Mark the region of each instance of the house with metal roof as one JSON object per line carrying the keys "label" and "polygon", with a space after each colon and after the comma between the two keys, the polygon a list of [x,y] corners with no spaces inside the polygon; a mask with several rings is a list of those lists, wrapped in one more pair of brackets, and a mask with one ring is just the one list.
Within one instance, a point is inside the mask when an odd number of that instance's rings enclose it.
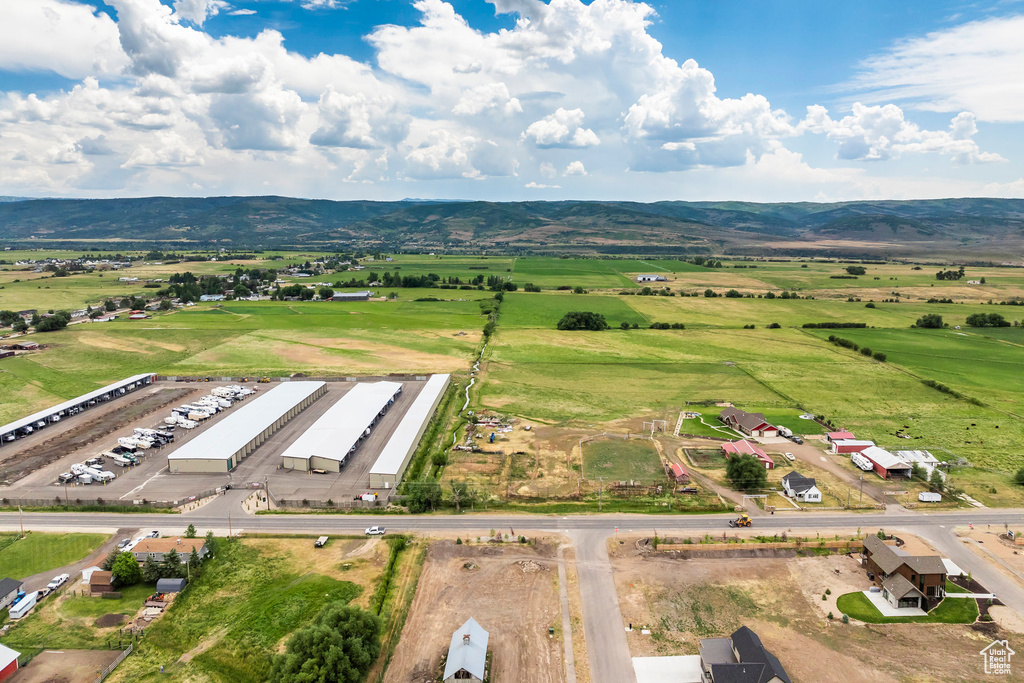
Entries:
{"label": "house with metal roof", "polygon": [[0,682],[13,675],[18,670],[19,666],[18,659],[22,653],[0,644]]}
{"label": "house with metal roof", "polygon": [[661,275],[655,274],[641,274],[637,276],[637,282],[658,282],[667,281],[667,278]]}
{"label": "house with metal roof", "polygon": [[701,639],[698,648],[705,679],[709,683],[792,683],[779,659],[765,648],[757,634],[743,625],[728,638]]}
{"label": "house with metal roof", "polygon": [[749,436],[758,437],[778,437],[778,429],[766,421],[765,416],[761,413],[749,413],[734,407],[727,407],[720,414],[718,419],[731,428]]}
{"label": "house with metal roof", "polygon": [[[874,576],[874,582],[893,597],[883,596],[895,607],[916,606],[928,610],[943,598],[947,569],[940,556],[910,555],[901,549],[887,544],[876,536],[870,535],[864,538],[863,563],[866,570]],[[900,576],[916,590],[916,594],[907,590],[903,582],[895,580],[894,576]],[[898,604],[901,600],[914,598],[918,593],[920,598],[915,604]]]}
{"label": "house with metal roof", "polygon": [[770,456],[762,449],[746,440],[741,440],[734,442],[726,442],[721,445],[727,459],[732,455],[737,455],[748,454],[753,456],[769,470],[774,469],[774,462]]}
{"label": "house with metal roof", "polygon": [[0,609],[4,609],[14,602],[24,583],[12,578],[5,578],[0,581]]}
{"label": "house with metal roof", "polygon": [[874,441],[866,440],[850,439],[831,439],[830,452],[837,454],[858,453],[875,445]]}
{"label": "house with metal roof", "polygon": [[911,465],[901,460],[888,451],[877,446],[871,446],[860,451],[860,455],[870,461],[875,472],[884,479],[888,479],[896,477],[910,478],[912,470]]}
{"label": "house with metal roof", "polygon": [[795,500],[806,502],[821,502],[822,498],[822,492],[817,488],[815,479],[806,477],[797,472],[793,471],[785,475],[782,480],[784,490],[787,496]]}
{"label": "house with metal roof", "polygon": [[486,675],[486,657],[489,635],[474,619],[470,618],[453,634],[446,661],[443,677],[444,683],[452,683],[456,681],[470,681],[476,683],[482,683]]}

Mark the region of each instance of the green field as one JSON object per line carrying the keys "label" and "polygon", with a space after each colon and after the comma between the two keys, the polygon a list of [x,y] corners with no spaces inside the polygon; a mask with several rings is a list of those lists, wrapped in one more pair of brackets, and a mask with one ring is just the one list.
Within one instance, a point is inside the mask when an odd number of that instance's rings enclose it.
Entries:
{"label": "green field", "polygon": [[597,480],[601,477],[606,482],[634,481],[649,485],[659,483],[666,478],[654,445],[649,440],[597,439],[583,444],[583,475],[590,480]]}
{"label": "green field", "polygon": [[109,537],[104,534],[56,534],[36,532],[29,532],[24,539],[19,539],[17,534],[0,534],[0,575],[19,579],[60,567],[83,559],[101,545]]}

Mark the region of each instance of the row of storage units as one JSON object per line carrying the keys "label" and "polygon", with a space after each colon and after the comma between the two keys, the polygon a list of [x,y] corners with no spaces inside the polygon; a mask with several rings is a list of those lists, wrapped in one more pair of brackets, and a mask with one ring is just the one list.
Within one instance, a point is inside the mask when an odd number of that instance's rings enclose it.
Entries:
{"label": "row of storage units", "polygon": [[252,399],[168,456],[168,468],[170,472],[219,473],[231,471],[246,457],[254,451],[281,427],[326,393],[326,383],[321,381],[299,381],[282,383],[256,398]]}

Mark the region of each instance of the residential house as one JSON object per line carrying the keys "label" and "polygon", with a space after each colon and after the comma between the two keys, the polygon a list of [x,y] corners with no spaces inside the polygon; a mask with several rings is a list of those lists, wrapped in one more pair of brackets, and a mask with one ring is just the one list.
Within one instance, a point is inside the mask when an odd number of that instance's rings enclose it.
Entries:
{"label": "residential house", "polygon": [[698,649],[705,682],[710,683],[791,683],[791,680],[778,659],[764,647],[757,634],[743,625],[728,638],[701,639]]}
{"label": "residential house", "polygon": [[787,496],[795,500],[806,502],[821,502],[822,498],[822,493],[816,486],[816,479],[806,477],[795,471],[785,475],[782,480],[784,490]]}
{"label": "residential house", "polygon": [[178,553],[181,562],[187,562],[193,549],[195,549],[201,560],[207,556],[208,550],[203,539],[197,538],[166,537],[164,538],[145,538],[133,547],[132,552],[139,563],[145,562],[150,556],[157,562],[162,562],[166,554],[173,549]]}
{"label": "residential house", "polygon": [[[901,549],[888,545],[874,534],[864,538],[863,563],[867,571],[874,575],[874,580],[882,589],[884,598],[895,607],[919,607],[927,610],[939,602],[945,595],[944,589],[947,571],[942,559],[938,556],[920,556],[910,555]],[[903,581],[896,579],[898,575]]]}
{"label": "residential house", "polygon": [[482,683],[486,674],[486,657],[489,635],[474,619],[470,618],[452,635],[442,680],[446,683],[451,683],[455,681],[470,681],[476,683]]}
{"label": "residential house", "polygon": [[763,413],[751,413],[732,407],[723,410],[718,418],[730,428],[752,437],[778,437],[778,429],[766,421]]}
{"label": "residential house", "polygon": [[916,462],[925,472],[929,477],[936,466],[940,465],[940,461],[932,454],[926,450],[905,450],[901,451],[896,451],[894,454],[898,459],[912,467]]}
{"label": "residential house", "polygon": [[667,278],[661,275],[655,274],[641,274],[637,276],[637,282],[660,282],[667,281]]}
{"label": "residential house", "polygon": [[896,477],[910,478],[912,470],[911,466],[898,458],[888,451],[877,446],[872,446],[860,451],[860,455],[870,461],[875,472],[884,479],[888,479]]}
{"label": "residential house", "polygon": [[204,294],[200,296],[200,302],[219,302],[225,300],[225,296],[221,294]]}
{"label": "residential house", "polygon": [[0,581],[0,609],[3,609],[14,603],[18,593],[22,588],[23,582],[17,580],[12,578],[5,578]]}
{"label": "residential house", "polygon": [[350,292],[352,293],[338,292],[334,293],[331,299],[333,301],[340,301],[344,302],[351,301],[368,301],[373,296],[373,292],[369,291],[362,291],[358,292]]}
{"label": "residential house", "polygon": [[734,442],[727,442],[721,445],[727,459],[732,455],[736,454],[738,455],[747,454],[752,455],[769,470],[774,469],[774,461],[761,448],[746,440],[741,440]]}
{"label": "residential house", "polygon": [[101,571],[92,571],[89,580],[89,589],[91,594],[95,595],[113,592],[113,575],[111,571]]}

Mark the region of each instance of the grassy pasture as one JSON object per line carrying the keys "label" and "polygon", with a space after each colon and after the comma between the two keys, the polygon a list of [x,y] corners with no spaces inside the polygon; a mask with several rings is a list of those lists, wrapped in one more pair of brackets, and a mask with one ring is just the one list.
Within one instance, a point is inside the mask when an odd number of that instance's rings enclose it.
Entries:
{"label": "grassy pasture", "polygon": [[646,317],[638,313],[623,299],[615,297],[594,295],[516,293],[507,293],[502,304],[500,323],[504,327],[539,328],[551,330],[555,329],[559,320],[569,311],[590,311],[604,315],[610,326],[617,327],[621,322],[634,323],[645,328],[650,322]]}
{"label": "grassy pasture", "polygon": [[565,259],[545,257],[522,257],[515,260],[514,281],[520,284],[529,283],[551,288],[566,285],[588,288],[614,288],[637,287],[635,276],[641,273],[654,273],[663,275],[671,280],[678,274],[710,270],[688,263],[674,260],[588,259]]}
{"label": "grassy pasture", "polygon": [[652,443],[647,440],[597,439],[583,444],[583,474],[587,479],[596,480],[602,476],[605,482],[622,481],[635,481],[650,484],[663,480],[665,476],[657,451]]}

